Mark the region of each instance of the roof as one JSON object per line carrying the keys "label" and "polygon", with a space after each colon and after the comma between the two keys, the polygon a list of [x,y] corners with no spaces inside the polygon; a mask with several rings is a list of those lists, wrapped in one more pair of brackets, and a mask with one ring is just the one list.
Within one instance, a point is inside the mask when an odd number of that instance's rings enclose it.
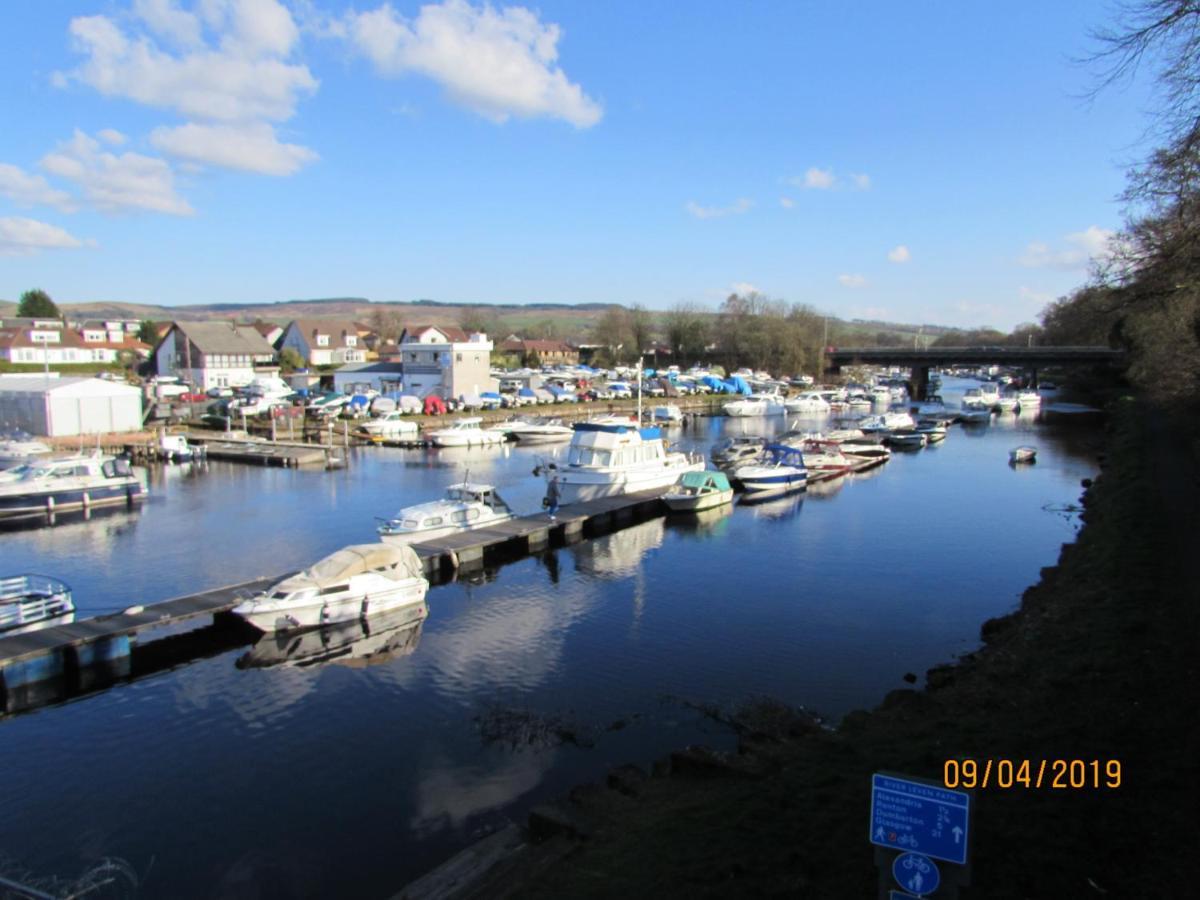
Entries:
{"label": "roof", "polygon": [[335,374],[342,375],[356,373],[403,374],[403,367],[401,363],[393,361],[377,361],[343,365],[337,369]]}
{"label": "roof", "polygon": [[313,337],[318,334],[330,336],[329,344],[319,349],[344,349],[349,346],[346,342],[346,336],[356,338],[355,348],[359,334],[358,326],[352,321],[347,319],[317,319],[307,318],[293,320],[287,327],[286,331],[296,330],[309,346],[313,346]]}
{"label": "roof", "polygon": [[511,339],[503,341],[500,347],[502,352],[574,353],[575,349],[565,342],[556,340],[539,340]]}
{"label": "roof", "polygon": [[264,322],[254,322],[251,326],[265,338],[275,331],[284,331],[285,327],[276,323]]}
{"label": "roof", "polygon": [[140,389],[126,383],[91,377],[53,377],[48,380],[41,373],[27,375],[0,375],[0,393],[43,394],[47,392],[81,396],[110,396],[141,395]]}
{"label": "roof", "polygon": [[425,324],[406,326],[401,338],[411,336],[417,339],[430,330],[435,330],[444,336],[450,342],[465,342],[469,340],[469,336],[463,329],[453,326],[432,325]]}
{"label": "roof", "polygon": [[209,354],[219,353],[226,354],[274,355],[274,349],[253,326],[236,324],[226,321],[195,322],[191,321],[181,322],[173,322],[173,327],[187,337],[202,353]]}

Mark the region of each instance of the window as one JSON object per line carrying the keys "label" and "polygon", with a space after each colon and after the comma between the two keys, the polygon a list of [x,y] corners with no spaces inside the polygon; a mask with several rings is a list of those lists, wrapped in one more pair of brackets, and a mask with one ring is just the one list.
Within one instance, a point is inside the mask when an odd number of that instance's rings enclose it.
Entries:
{"label": "window", "polygon": [[428,528],[440,526],[444,523],[442,517],[433,517],[425,520],[422,527]]}
{"label": "window", "polygon": [[457,353],[456,356],[456,362],[460,362],[460,364],[463,360],[463,356],[462,353]]}
{"label": "window", "polygon": [[345,339],[345,343],[347,347],[355,347],[357,344],[357,337],[353,335],[346,335]]}
{"label": "window", "polygon": [[316,342],[318,347],[325,347],[329,346],[329,335],[319,334],[316,337]]}

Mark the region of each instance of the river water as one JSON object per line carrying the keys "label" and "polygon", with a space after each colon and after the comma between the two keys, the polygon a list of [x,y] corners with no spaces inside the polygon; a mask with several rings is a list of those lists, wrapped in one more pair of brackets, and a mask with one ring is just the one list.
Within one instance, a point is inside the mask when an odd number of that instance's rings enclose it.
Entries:
{"label": "river water", "polygon": [[[995,416],[992,426],[954,427],[944,444],[894,457],[880,469],[765,504],[727,508],[701,520],[662,518],[430,590],[428,618],[420,628],[373,629],[374,644],[389,642],[369,666],[348,654],[322,665],[247,666],[244,647],[68,703],[0,720],[0,765],[7,774],[0,798],[0,874],[71,878],[105,855],[122,859],[139,873],[145,897],[385,897],[474,838],[622,762],[647,763],[690,742],[729,747],[731,739],[692,710],[686,701],[731,705],[753,695],[770,695],[837,720],[849,710],[874,706],[903,679],[977,647],[980,623],[1014,608],[1022,591],[1074,536],[1081,479],[1095,475],[1100,432],[1093,417],[1043,414]],[[151,496],[141,510],[0,534],[0,573],[42,572],[69,582],[82,617],[300,568],[345,544],[374,540],[374,517],[435,496],[469,467],[471,479],[493,481],[519,513],[537,510],[544,486],[530,471],[547,449],[510,446],[454,451],[366,448],[337,473],[215,464],[147,470]],[[519,747],[483,740],[477,716],[498,709],[516,710],[568,725],[577,742],[548,739]],[[778,430],[781,421],[712,418],[676,432],[685,447],[705,451],[723,435]],[[1021,443],[1040,447],[1036,465],[1009,467],[1007,450]],[[942,392],[950,402],[968,384],[950,381]],[[272,641],[248,652],[270,655]]]}

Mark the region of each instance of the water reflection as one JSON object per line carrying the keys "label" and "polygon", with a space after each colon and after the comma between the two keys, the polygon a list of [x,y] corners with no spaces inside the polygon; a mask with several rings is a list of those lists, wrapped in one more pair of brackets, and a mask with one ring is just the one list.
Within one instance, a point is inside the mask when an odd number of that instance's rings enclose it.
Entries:
{"label": "water reflection", "polygon": [[808,483],[807,488],[807,494],[817,500],[824,500],[832,497],[842,490],[847,480],[845,474],[831,479]]}
{"label": "water reflection", "polygon": [[571,547],[577,570],[593,575],[612,578],[623,578],[632,576],[637,570],[647,553],[662,546],[665,530],[665,519],[657,518]]}
{"label": "water reflection", "polygon": [[262,668],[276,666],[310,667],[332,663],[353,668],[362,668],[383,663],[414,652],[420,640],[421,627],[428,609],[422,604],[416,607],[400,609],[375,615],[367,619],[295,633],[266,634],[237,661],[237,668]]}
{"label": "water reflection", "polygon": [[730,503],[711,509],[693,512],[672,513],[668,520],[671,529],[689,537],[706,539],[719,537],[725,533],[734,511],[734,504]]}
{"label": "water reflection", "polygon": [[436,831],[448,827],[459,828],[467,821],[484,813],[510,805],[539,785],[556,760],[557,751],[549,749],[510,755],[495,754],[483,764],[456,763],[444,756],[422,761],[422,775],[416,789],[415,809],[408,824],[418,834]]}
{"label": "water reflection", "polygon": [[792,518],[799,514],[803,504],[804,492],[799,492],[779,498],[758,500],[745,495],[740,498],[738,504],[739,509],[748,509],[755,518],[781,520]]}

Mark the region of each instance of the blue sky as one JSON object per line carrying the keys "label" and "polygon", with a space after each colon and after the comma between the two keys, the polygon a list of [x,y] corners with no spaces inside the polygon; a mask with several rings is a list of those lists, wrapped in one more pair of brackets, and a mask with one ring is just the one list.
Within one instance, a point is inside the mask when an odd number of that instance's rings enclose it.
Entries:
{"label": "blue sky", "polygon": [[0,181],[0,298],[38,285],[63,302],[117,300],[171,305],[341,296],[474,302],[639,302],[656,309],[687,301],[715,307],[731,290],[753,289],[837,315],[941,324],[1011,327],[1084,280],[1088,260],[1120,224],[1119,195],[1127,166],[1145,147],[1149,94],[1140,82],[1082,101],[1096,73],[1071,61],[1090,50],[1089,30],[1107,23],[1110,10],[1095,2],[893,3],[546,2],[525,7],[452,0],[433,3],[315,0],[61,0],[9,5],[0,34]]}

